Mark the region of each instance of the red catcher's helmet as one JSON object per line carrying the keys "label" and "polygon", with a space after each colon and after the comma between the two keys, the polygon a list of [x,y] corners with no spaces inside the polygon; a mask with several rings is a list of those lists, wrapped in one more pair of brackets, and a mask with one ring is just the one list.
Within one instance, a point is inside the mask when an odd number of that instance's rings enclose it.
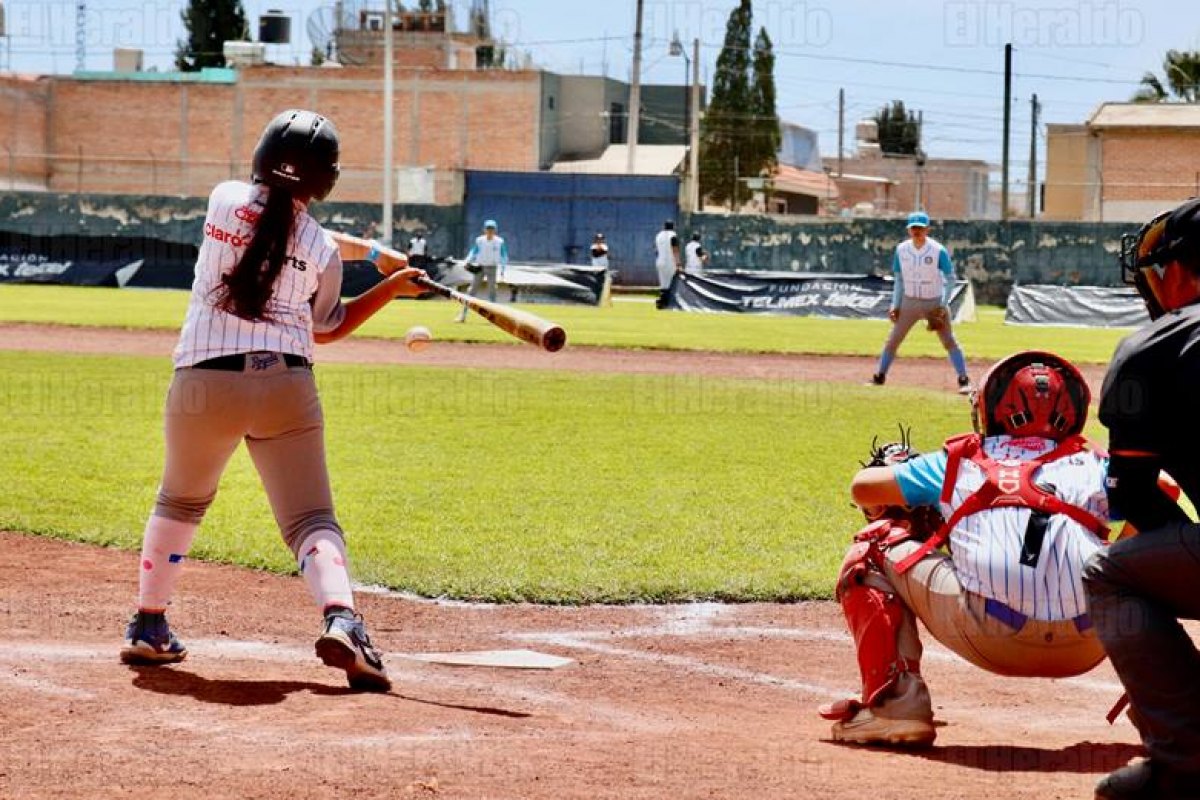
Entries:
{"label": "red catcher's helmet", "polygon": [[985,375],[973,399],[973,419],[975,430],[986,436],[1006,434],[1019,437],[1034,436],[1058,440],[1081,432],[1086,421],[1091,392],[1078,369],[1065,359],[1045,351],[1025,351],[1010,356],[996,363]]}

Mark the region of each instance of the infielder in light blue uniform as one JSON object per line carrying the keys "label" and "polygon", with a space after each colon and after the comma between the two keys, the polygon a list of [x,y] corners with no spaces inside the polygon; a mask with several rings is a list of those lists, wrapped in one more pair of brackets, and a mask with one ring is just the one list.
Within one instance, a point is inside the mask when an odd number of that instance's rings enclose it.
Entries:
{"label": "infielder in light blue uniform", "polygon": [[877,370],[870,383],[882,386],[899,347],[913,326],[922,319],[926,320],[939,337],[955,370],[960,391],[968,391],[970,386],[964,355],[953,334],[949,310],[949,304],[954,286],[954,269],[947,250],[943,245],[927,235],[929,216],[923,212],[914,212],[908,216],[907,227],[910,238],[898,245],[893,256],[894,292],[889,315],[893,326],[880,357]]}
{"label": "infielder in light blue uniform", "polygon": [[[476,238],[472,247],[465,259],[469,265],[477,265],[480,269],[474,273],[468,292],[471,296],[477,296],[485,279],[488,284],[488,299],[495,303],[497,295],[497,277],[502,277],[508,265],[508,251],[504,239],[497,234],[497,222],[489,218],[484,224],[484,233]],[[465,322],[468,308],[464,305],[456,319],[460,323]]]}

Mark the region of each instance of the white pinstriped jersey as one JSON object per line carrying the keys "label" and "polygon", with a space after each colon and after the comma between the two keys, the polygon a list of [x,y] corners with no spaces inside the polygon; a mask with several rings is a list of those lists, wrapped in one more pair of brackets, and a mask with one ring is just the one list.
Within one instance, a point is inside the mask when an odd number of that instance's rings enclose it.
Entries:
{"label": "white pinstriped jersey", "polygon": [[189,306],[174,357],[175,368],[186,367],[214,357],[260,351],[290,354],[312,359],[314,342],[312,301],[332,257],[338,251],[335,242],[305,210],[298,210],[284,266],[265,309],[270,321],[247,321],[215,307],[221,276],[232,270],[247,246],[265,202],[267,187],[232,180],[218,185],[210,196]]}
{"label": "white pinstriped jersey", "polygon": [[[1036,567],[1027,567],[1018,563],[1031,510],[1023,507],[1001,507],[965,516],[950,534],[951,555],[964,589],[997,600],[1031,618],[1048,621],[1072,619],[1088,611],[1080,577],[1088,557],[1105,545],[1091,531],[1062,514],[1051,515]],[[1043,465],[1034,475],[1035,482],[1068,503],[1080,507],[1104,521],[1110,519],[1105,488],[1106,460],[1091,452],[1080,452]],[[1055,448],[1055,442],[1035,437],[994,436],[984,439],[984,451],[994,459],[1031,460]],[[979,466],[963,458],[950,503],[941,505],[946,518],[983,484],[984,474]]]}
{"label": "white pinstriped jersey", "polygon": [[928,236],[922,248],[916,248],[911,240],[905,240],[897,246],[894,257],[899,266],[903,281],[905,296],[923,299],[942,298],[944,287],[944,275],[940,268],[942,254],[945,250],[944,246]]}

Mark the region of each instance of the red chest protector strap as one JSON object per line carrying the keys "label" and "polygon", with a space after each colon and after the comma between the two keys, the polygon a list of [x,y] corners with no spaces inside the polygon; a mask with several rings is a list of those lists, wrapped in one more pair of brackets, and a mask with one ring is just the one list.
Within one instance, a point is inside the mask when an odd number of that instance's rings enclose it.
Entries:
{"label": "red chest protector strap", "polygon": [[[920,560],[945,542],[956,524],[965,517],[988,509],[1004,507],[1029,507],[1034,513],[1027,531],[1026,551],[1022,555],[1022,563],[1035,566],[1046,521],[1052,514],[1064,514],[1103,539],[1107,537],[1107,525],[1089,512],[1066,502],[1052,493],[1037,486],[1032,479],[1035,472],[1045,464],[1087,450],[1087,441],[1081,436],[1071,436],[1061,442],[1052,450],[1031,460],[1006,459],[998,461],[987,454],[982,447],[983,436],[977,434],[963,434],[946,441],[947,465],[941,498],[942,504],[948,504],[952,498],[961,463],[964,459],[976,464],[985,474],[983,485],[954,511],[938,531],[917,550],[896,564],[898,573],[904,573]],[[1030,537],[1034,533],[1033,545],[1030,549]]]}

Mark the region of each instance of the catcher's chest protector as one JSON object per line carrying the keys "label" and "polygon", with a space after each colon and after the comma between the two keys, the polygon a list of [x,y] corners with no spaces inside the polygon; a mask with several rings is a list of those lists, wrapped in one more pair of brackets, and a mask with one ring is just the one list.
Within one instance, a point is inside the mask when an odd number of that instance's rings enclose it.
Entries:
{"label": "catcher's chest protector", "polygon": [[1036,567],[1049,519],[1053,514],[1064,514],[1103,539],[1107,537],[1107,524],[1087,511],[1069,503],[1037,485],[1033,480],[1034,473],[1047,463],[1087,450],[1087,441],[1076,434],[1065,439],[1049,452],[1030,460],[1012,459],[995,460],[984,451],[982,434],[971,433],[951,438],[945,443],[947,466],[941,498],[943,505],[951,501],[962,461],[967,460],[977,465],[984,475],[983,484],[953,512],[940,529],[917,550],[895,566],[901,574],[945,542],[956,524],[965,517],[988,509],[1004,507],[1027,507],[1032,512],[1026,529],[1020,561],[1023,566]]}

